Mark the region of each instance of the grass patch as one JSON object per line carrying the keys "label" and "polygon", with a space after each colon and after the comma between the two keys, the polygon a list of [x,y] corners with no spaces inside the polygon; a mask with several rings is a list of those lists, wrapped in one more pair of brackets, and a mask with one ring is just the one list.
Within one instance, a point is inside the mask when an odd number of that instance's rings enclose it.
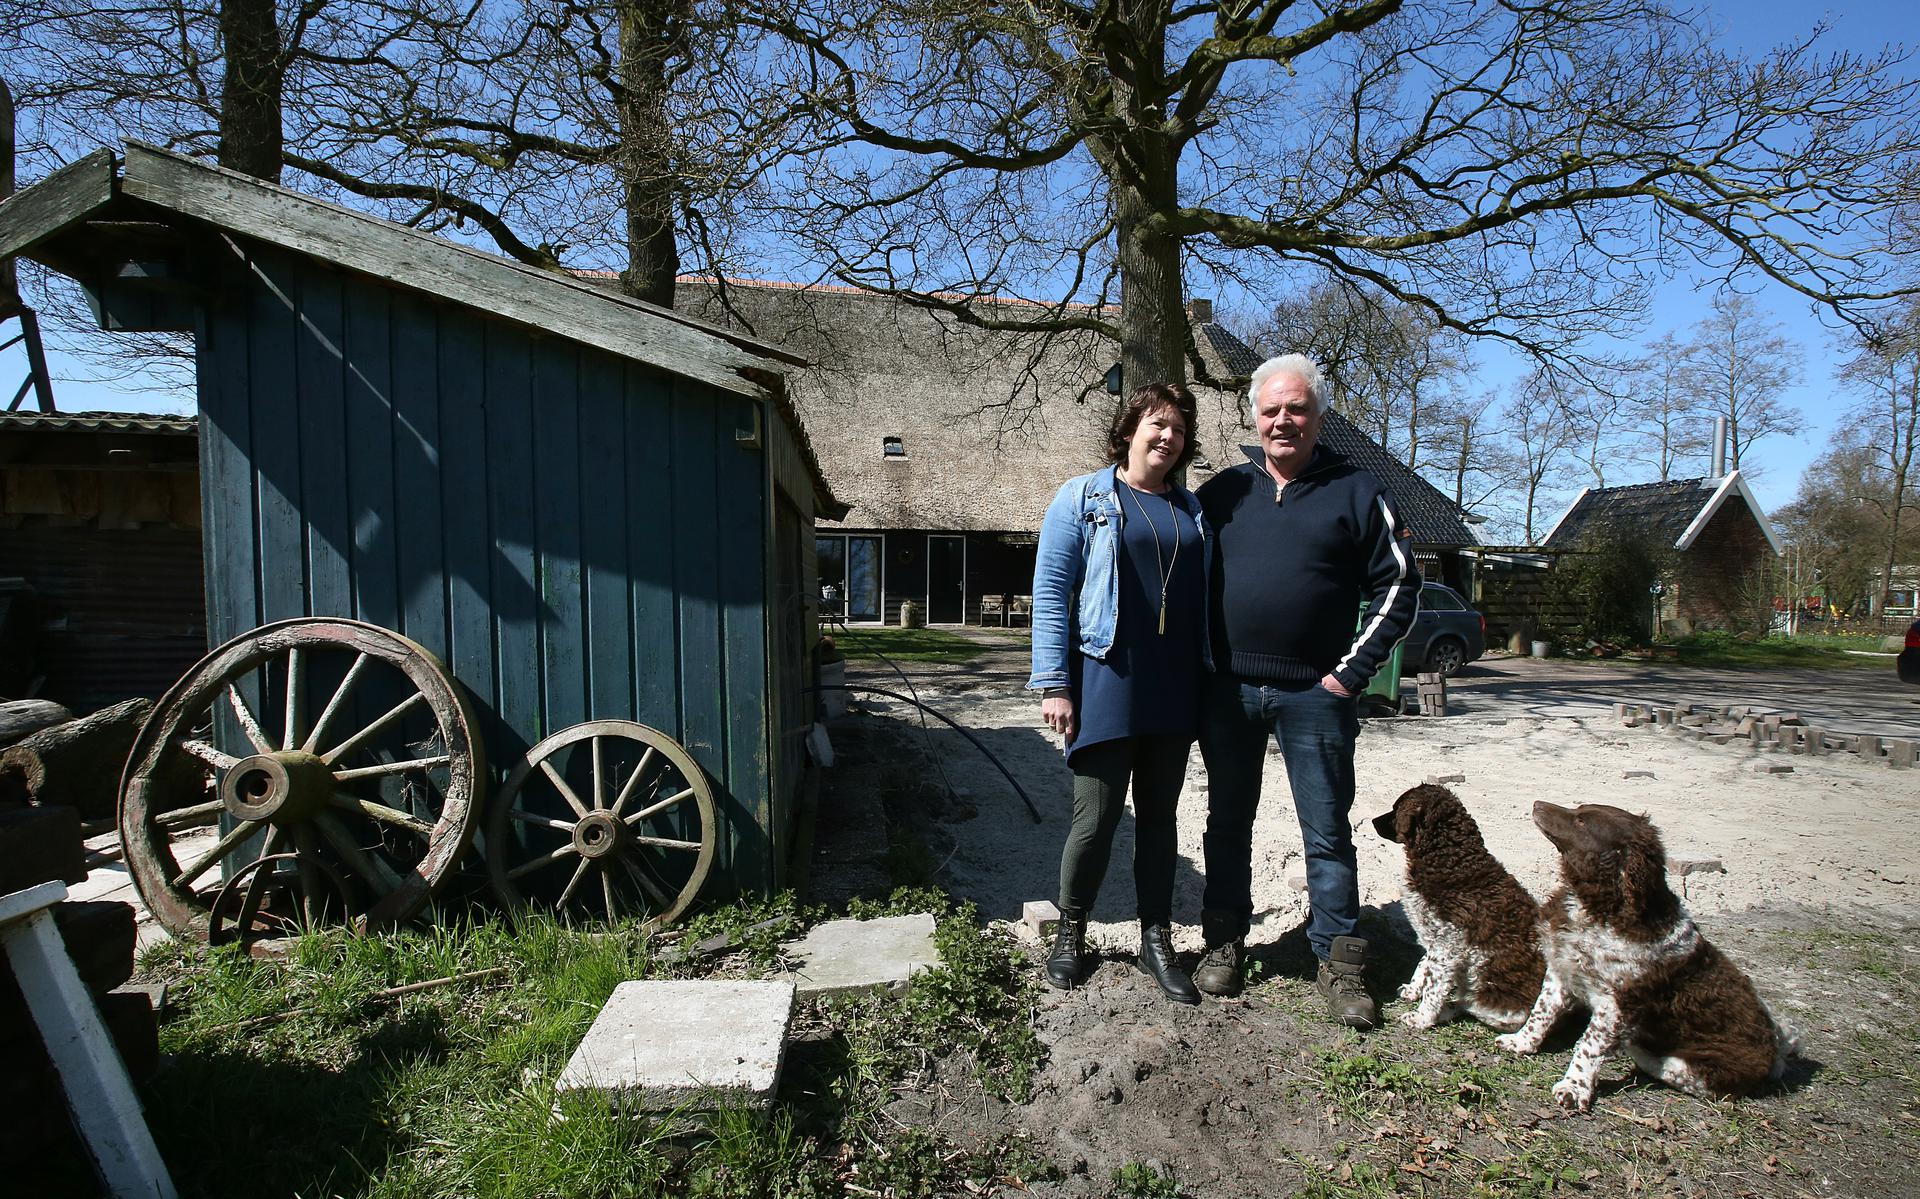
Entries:
{"label": "grass patch", "polygon": [[1880,669],[1892,672],[1889,658],[1864,657],[1850,651],[1880,652],[1880,637],[1862,634],[1823,634],[1792,637],[1776,634],[1747,642],[1721,631],[1702,631],[1677,642],[1681,664],[1705,667],[1739,666],[1743,667]]}
{"label": "grass patch", "polygon": [[[970,1181],[1046,1173],[1038,1159],[1018,1140],[961,1151],[930,1130],[904,1130],[881,1114],[899,1090],[926,1080],[935,1068],[970,1069],[996,1094],[1025,1097],[1043,1052],[1032,1031],[1033,986],[1007,937],[981,927],[975,910],[923,889],[854,911],[863,916],[918,911],[936,912],[941,965],[918,976],[905,997],[874,995],[809,1006],[795,1019],[824,1027],[827,1045],[771,1110],[636,1116],[554,1095],[554,1080],[613,988],[627,979],[759,973],[777,957],[777,944],[824,914],[783,898],[707,912],[669,942],[630,927],[589,931],[538,919],[520,923],[455,921],[431,930],[357,939],[338,930],[303,936],[280,961],[178,944],[145,955],[143,972],[168,984],[170,999],[160,1043],[168,1063],[146,1090],[149,1121],[183,1196],[343,1196],[385,1199],[689,1196],[719,1198],[840,1195],[849,1180],[896,1195],[951,1194]],[[392,998],[380,993],[398,985],[499,967],[495,976]],[[723,957],[682,958],[673,946],[724,933],[732,940]],[[35,1194],[86,1193],[41,1186]]]}
{"label": "grass patch", "polygon": [[859,628],[850,630],[837,630],[832,635],[839,650],[849,660],[888,658],[896,661],[951,665],[963,664],[986,652],[988,647],[949,631],[929,628]]}

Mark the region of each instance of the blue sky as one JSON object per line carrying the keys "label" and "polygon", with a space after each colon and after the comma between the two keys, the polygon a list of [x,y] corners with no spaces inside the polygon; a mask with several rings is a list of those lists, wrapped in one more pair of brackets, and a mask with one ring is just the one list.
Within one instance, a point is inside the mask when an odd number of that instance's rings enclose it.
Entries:
{"label": "blue sky", "polygon": [[[1802,415],[1798,434],[1774,437],[1757,446],[1749,464],[1754,489],[1769,511],[1792,499],[1801,472],[1821,450],[1846,399],[1831,386],[1832,371],[1844,355],[1831,328],[1824,327],[1809,304],[1778,285],[1756,285],[1755,298],[1805,355],[1799,382],[1779,398]],[[1720,41],[1729,48],[1756,55],[1783,41],[1804,36],[1817,21],[1827,23],[1826,49],[1873,52],[1893,43],[1920,43],[1920,18],[1915,17],[1913,0],[1843,0],[1827,5],[1779,0],[1712,0],[1704,6],[1721,29]],[[192,396],[180,393],[131,392],[73,380],[87,373],[83,365],[56,353],[53,363],[57,401],[63,410],[106,409],[186,412],[192,410]],[[1689,326],[1703,314],[1712,295],[1685,278],[1669,284],[1658,297],[1644,341],[1670,329],[1684,337]],[[1495,353],[1483,353],[1481,384],[1498,385],[1517,369]],[[17,348],[0,355],[0,381],[9,397],[25,366]]]}

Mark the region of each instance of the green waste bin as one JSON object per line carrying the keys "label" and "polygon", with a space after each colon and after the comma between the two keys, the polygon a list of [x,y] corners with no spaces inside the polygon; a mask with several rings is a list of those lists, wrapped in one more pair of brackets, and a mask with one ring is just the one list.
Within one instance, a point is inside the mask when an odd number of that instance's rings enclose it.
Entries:
{"label": "green waste bin", "polygon": [[[1363,709],[1370,709],[1397,716],[1404,714],[1405,706],[1401,691],[1403,642],[1395,646],[1363,690],[1359,701]],[[1356,624],[1356,634],[1363,627],[1367,617],[1367,605],[1363,602],[1360,606]]]}

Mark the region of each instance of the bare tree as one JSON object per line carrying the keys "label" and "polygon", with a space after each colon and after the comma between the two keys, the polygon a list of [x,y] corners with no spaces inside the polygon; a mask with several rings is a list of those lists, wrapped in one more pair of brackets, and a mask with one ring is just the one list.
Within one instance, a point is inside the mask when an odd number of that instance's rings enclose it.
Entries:
{"label": "bare tree", "polygon": [[1690,365],[1688,348],[1670,331],[1645,346],[1645,354],[1626,374],[1627,391],[1621,406],[1631,426],[1631,455],[1654,470],[1660,481],[1671,479],[1683,464],[1702,458],[1706,451],[1711,413],[1704,411],[1701,399],[1689,387],[1688,373]]}
{"label": "bare tree", "polygon": [[1722,292],[1713,301],[1711,315],[1696,323],[1684,355],[1683,379],[1705,412],[1724,416],[1728,419],[1729,469],[1740,469],[1747,451],[1761,438],[1794,428],[1800,413],[1781,403],[1777,396],[1792,379],[1798,347],[1781,334],[1777,325],[1765,316],[1750,297],[1737,292]]}
{"label": "bare tree", "polygon": [[1486,392],[1477,399],[1455,403],[1434,424],[1423,472],[1433,481],[1439,482],[1458,508],[1477,515],[1483,506],[1520,476],[1516,462],[1500,435],[1502,425],[1496,393]]}
{"label": "bare tree", "polygon": [[1847,415],[1847,428],[1859,449],[1858,502],[1872,505],[1879,518],[1882,553],[1875,591],[1875,612],[1884,612],[1896,569],[1920,561],[1920,488],[1916,488],[1916,443],[1920,438],[1920,307],[1910,303],[1871,336],[1861,338],[1855,357],[1843,367],[1842,377],[1860,398]]}
{"label": "bare tree", "polygon": [[1503,413],[1505,431],[1518,471],[1516,482],[1522,493],[1522,533],[1525,544],[1536,542],[1536,521],[1539,505],[1555,484],[1576,442],[1576,435],[1564,416],[1568,406],[1561,381],[1549,372],[1535,371],[1518,384]]}
{"label": "bare tree", "polygon": [[[984,3],[979,0],[796,0],[757,18],[786,38],[815,81],[805,95],[822,122],[790,171],[782,219],[795,244],[793,265],[1002,329],[1098,331],[1116,339],[1130,380],[1200,374],[1182,315],[1182,277],[1190,270],[1296,290],[1326,279],[1358,281],[1456,331],[1504,340],[1534,354],[1572,357],[1585,334],[1632,325],[1651,280],[1685,260],[1723,272],[1755,270],[1847,315],[1890,291],[1875,260],[1852,252],[1855,231],[1898,199],[1900,160],[1915,148],[1915,87],[1899,54],[1823,56],[1812,37],[1749,63],[1714,48],[1699,16],[1650,1],[1357,0],[1308,6],[1273,0]],[[1052,296],[1051,306],[1019,312],[981,302],[1001,294]]]}

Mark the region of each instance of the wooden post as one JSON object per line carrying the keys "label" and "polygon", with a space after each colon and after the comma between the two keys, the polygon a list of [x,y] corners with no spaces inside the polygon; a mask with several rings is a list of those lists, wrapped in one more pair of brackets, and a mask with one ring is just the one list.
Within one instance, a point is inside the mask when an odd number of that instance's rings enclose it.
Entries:
{"label": "wooden post", "polygon": [[104,1026],[97,1007],[68,956],[49,909],[67,896],[65,884],[54,880],[0,898],[0,936],[17,981],[61,1079],[71,1113],[108,1195],[149,1199],[176,1199],[177,1193],[153,1141],[126,1070]]}

